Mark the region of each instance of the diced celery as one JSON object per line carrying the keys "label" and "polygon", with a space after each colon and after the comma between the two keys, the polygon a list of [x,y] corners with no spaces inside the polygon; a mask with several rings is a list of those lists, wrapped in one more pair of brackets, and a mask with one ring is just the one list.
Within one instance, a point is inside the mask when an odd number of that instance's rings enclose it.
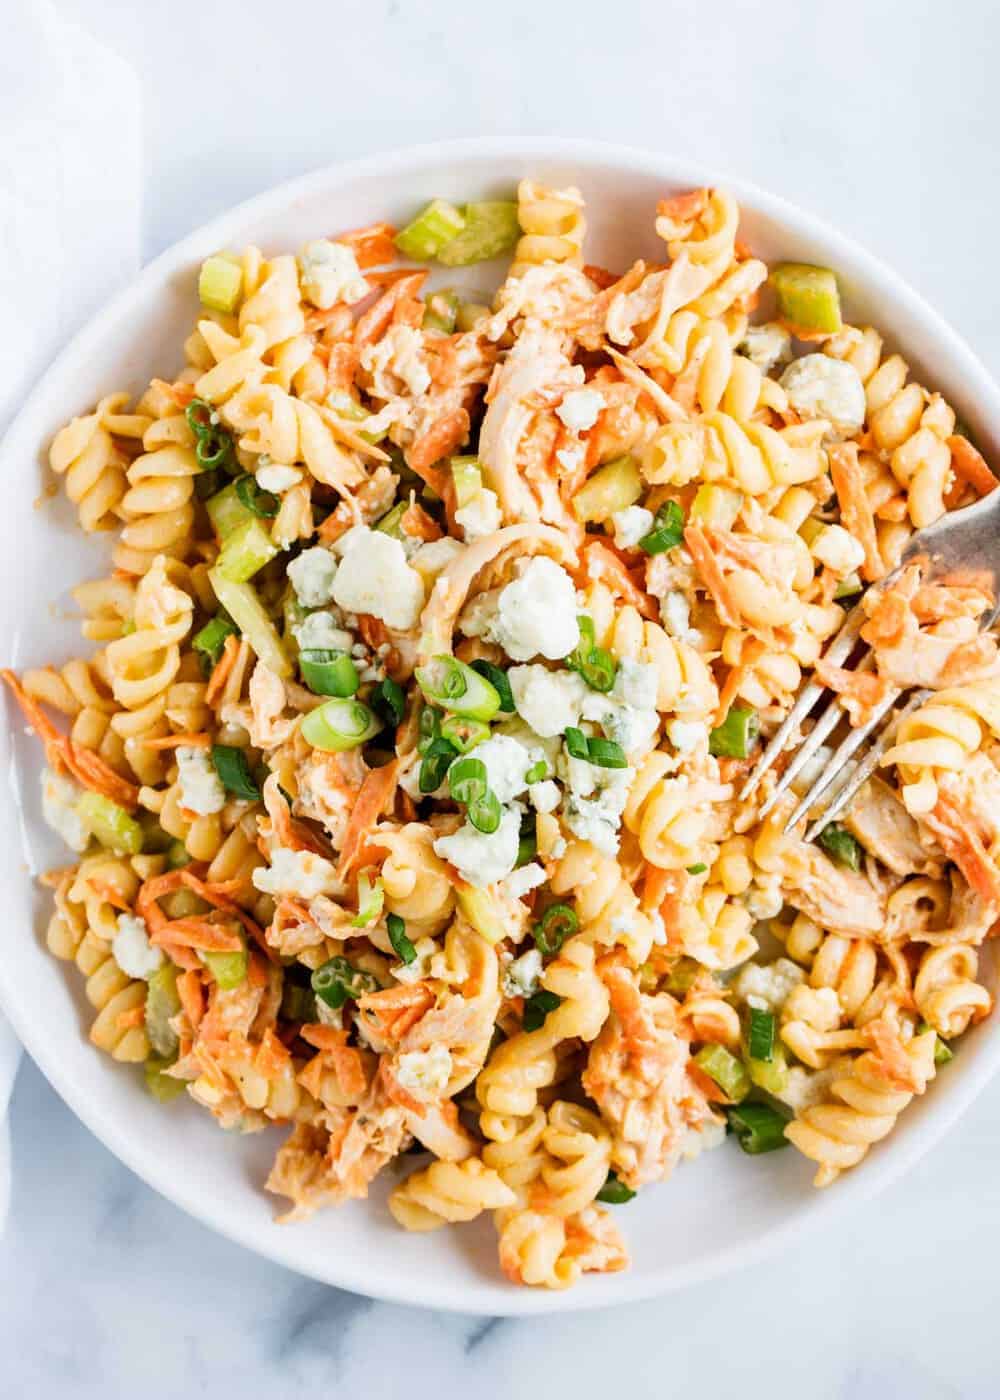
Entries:
{"label": "diced celery", "polygon": [[483,488],[482,470],[478,458],[474,456],[455,456],[450,459],[450,464],[457,508],[462,509],[469,505],[481,492]]}
{"label": "diced celery", "polygon": [[466,218],[457,207],[445,200],[434,199],[395,237],[395,245],[404,256],[417,261],[425,261],[438,256],[444,247],[455,239],[466,227]]}
{"label": "diced celery", "polygon": [[227,611],[258,658],[280,677],[292,674],[292,668],[276,629],[251,584],[233,582],[216,567],[209,571],[209,579],[219,603]]}
{"label": "diced celery", "polygon": [[172,870],[183,868],[191,862],[192,858],[184,842],[178,839],[174,839],[170,843],[166,853],[167,857],[167,869]]}
{"label": "diced celery", "polygon": [[700,485],[692,502],[689,514],[690,519],[717,529],[729,529],[735,521],[743,504],[743,496],[738,490],[713,483]]}
{"label": "diced celery", "polygon": [[373,881],[363,870],[358,876],[358,913],[352,920],[352,926],[362,928],[373,922],[381,914],[384,903],[384,890],[382,878],[378,877]]}
{"label": "diced celery", "polygon": [[675,996],[684,996],[694,984],[700,972],[700,967],[694,959],[682,956],[672,965],[666,978],[665,987],[668,992]]}
{"label": "diced celery", "polygon": [[747,1062],[748,1071],[753,1084],[775,1095],[780,1095],[787,1088],[788,1076],[788,1068],[786,1063],[776,1055],[770,1062],[749,1058]]}
{"label": "diced celery", "polygon": [[168,1075],[165,1071],[175,1063],[175,1059],[151,1056],[145,1061],[144,1068],[145,1084],[149,1093],[161,1103],[170,1102],[183,1093],[186,1087],[186,1081]]}
{"label": "diced celery", "polygon": [[863,585],[858,572],[853,572],[838,582],[834,592],[834,600],[851,597],[861,592]]}
{"label": "diced celery", "polygon": [[241,526],[255,519],[255,515],[238,497],[235,482],[230,482],[226,487],[208,498],[205,502],[205,507],[220,541],[224,542]]}
{"label": "diced celery", "polygon": [[381,533],[385,533],[397,539],[403,539],[404,535],[401,526],[401,522],[409,507],[409,502],[405,500],[397,503],[384,515],[379,519],[374,528]]}
{"label": "diced celery", "polygon": [[809,516],[801,525],[798,532],[807,545],[811,546],[819,535],[826,527],[822,521],[813,516]]}
{"label": "diced celery", "polygon": [[148,982],[145,1010],[145,1030],[151,1046],[158,1056],[168,1057],[177,1053],[178,1037],[168,1022],[178,1014],[181,1004],[177,989],[178,970],[172,963],[165,963],[153,973]]}
{"label": "diced celery", "polygon": [[91,833],[102,846],[120,855],[134,855],[139,853],[143,846],[143,833],[141,825],[122,808],[103,795],[92,791],[86,791],[79,800],[76,807],[77,814]]}
{"label": "diced celery", "polygon": [[775,289],[780,315],[795,328],[809,332],[836,333],[842,327],[838,289],[835,275],[831,269],[804,264],[782,263],[773,268],[770,279]]}
{"label": "diced celery", "polygon": [[457,293],[449,289],[442,290],[430,293],[425,300],[425,310],[422,323],[423,329],[437,331],[450,336],[455,330],[460,299]]}
{"label": "diced celery", "polygon": [[642,494],[643,484],[635,458],[627,454],[606,464],[593,473],[573,498],[573,509],[580,522],[604,522],[616,513],[634,504]]}
{"label": "diced celery", "polygon": [[520,235],[516,203],[508,201],[488,201],[465,205],[465,228],[441,248],[437,256],[439,261],[448,266],[462,266],[490,259],[513,248]]}
{"label": "diced celery", "polygon": [[[326,405],[339,417],[355,423],[362,424],[372,415],[346,391],[333,391],[327,396]],[[370,432],[359,429],[359,436],[369,443],[375,444],[383,440],[388,432],[388,427],[380,431]]]}
{"label": "diced celery", "polygon": [[484,890],[465,885],[456,888],[456,898],[459,909],[468,922],[491,944],[495,945],[505,937],[506,931],[504,924],[489,894]]}
{"label": "diced celery", "polygon": [[720,1044],[704,1045],[693,1058],[694,1063],[717,1084],[730,1102],[738,1102],[746,1096],[751,1086],[750,1077],[742,1061],[733,1055]]}
{"label": "diced celery", "polygon": [[279,548],[272,540],[266,528],[254,517],[235,529],[227,538],[220,553],[216,568],[226,578],[235,583],[246,582],[280,552]]}
{"label": "diced celery", "polygon": [[489,304],[478,302],[467,301],[460,304],[456,319],[456,330],[460,332],[467,332],[472,330],[481,319],[491,314]]}
{"label": "diced celery", "polygon": [[247,949],[243,948],[237,951],[227,952],[204,951],[199,955],[221,990],[232,990],[246,980],[248,965]]}
{"label": "diced celery", "polygon": [[209,257],[201,265],[198,284],[199,299],[206,308],[229,314],[233,313],[239,303],[242,290],[242,265],[234,254],[221,253]]}

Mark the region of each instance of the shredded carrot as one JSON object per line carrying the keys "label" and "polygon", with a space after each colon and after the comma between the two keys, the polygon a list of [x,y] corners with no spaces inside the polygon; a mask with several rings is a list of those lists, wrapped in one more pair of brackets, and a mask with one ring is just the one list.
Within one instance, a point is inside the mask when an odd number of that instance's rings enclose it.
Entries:
{"label": "shredded carrot", "polygon": [[131,912],[131,905],[112,884],[106,881],[90,876],[84,876],[84,882],[106,902],[115,908],[125,912]]}
{"label": "shredded carrot", "polygon": [[831,445],[829,455],[831,478],[837,495],[843,526],[860,541],[865,551],[865,558],[861,570],[862,577],[871,582],[883,577],[886,571],[879,549],[872,508],[867,496],[855,443]]}
{"label": "shredded carrot", "polygon": [[413,500],[401,518],[400,525],[404,532],[412,537],[421,539],[428,542],[442,538],[442,532],[437,522]]}
{"label": "shredded carrot", "polygon": [[655,600],[636,583],[626,566],[613,549],[603,542],[593,539],[584,546],[582,553],[584,557],[583,572],[585,577],[602,580],[628,604],[635,607],[644,618],[655,618],[657,614]]}
{"label": "shredded carrot", "polygon": [[1000,905],[1000,873],[978,833],[974,830],[969,817],[950,796],[940,794],[934,810],[925,815],[923,820],[938,841],[948,858],[958,866],[970,886],[991,905]]}
{"label": "shredded carrot", "polygon": [[141,741],[142,747],[153,750],[167,750],[181,746],[196,747],[210,747],[211,739],[207,733],[179,733],[149,738]]}
{"label": "shredded carrot", "polygon": [[584,264],[583,271],[585,276],[602,291],[614,285],[619,279],[618,275],[598,265]]}
{"label": "shredded carrot", "polygon": [[201,971],[189,970],[180,974],[176,984],[181,1006],[192,1028],[197,1029],[204,1014],[205,1005],[202,975]]}
{"label": "shredded carrot", "polygon": [[326,384],[327,394],[334,391],[349,392],[353,384],[361,360],[356,346],[347,342],[339,342],[330,348],[327,365],[327,379]]}
{"label": "shredded carrot", "polygon": [[696,568],[706,588],[713,597],[720,620],[728,627],[738,627],[740,623],[740,613],[709,542],[705,529],[700,524],[688,524],[684,532],[684,539]]}
{"label": "shredded carrot", "polygon": [[756,664],[766,652],[766,645],[757,638],[748,638],[743,645],[739,661],[730,669],[720,693],[719,703],[714,720],[716,727],[723,723],[740,689],[750,676]]}
{"label": "shredded carrot", "polygon": [[235,664],[239,650],[239,640],[235,634],[230,634],[225,639],[222,655],[214,667],[205,690],[205,703],[212,705],[222,690]]}
{"label": "shredded carrot", "polygon": [[380,619],[371,614],[359,614],[358,632],[366,646],[375,650],[387,641],[388,635],[384,622]]}
{"label": "shredded carrot", "polygon": [[116,1018],[116,1025],[118,1029],[123,1030],[134,1028],[143,1025],[145,1021],[145,1003],[120,1013]]}
{"label": "shredded carrot", "polygon": [[188,406],[195,396],[195,389],[192,383],[178,381],[166,386],[168,391],[178,407],[184,408]]}
{"label": "shredded carrot", "polygon": [[368,226],[337,235],[334,241],[344,244],[352,248],[359,266],[363,271],[370,268],[394,261],[397,256],[394,240],[397,230],[387,222],[379,222]]}
{"label": "shredded carrot", "polygon": [[435,1002],[435,994],[427,983],[422,981],[406,985],[399,985],[360,997],[357,1004],[362,1014],[366,1016],[366,1023],[372,1026],[388,1039],[398,1040],[422,1018]]}
{"label": "shredded carrot", "polygon": [[658,910],[669,896],[676,891],[679,875],[677,871],[665,869],[647,864],[643,880],[642,907],[647,910]]}
{"label": "shredded carrot", "polygon": [[242,949],[242,941],[231,925],[212,922],[210,918],[191,915],[167,921],[160,930],[151,930],[150,942],[158,945],[164,936],[170,943],[202,951],[237,952]]}
{"label": "shredded carrot", "polygon": [[427,271],[412,273],[393,282],[374,305],[361,315],[355,325],[354,344],[360,348],[378,341],[390,325],[396,305],[417,292],[428,275]]}
{"label": "shredded carrot", "polygon": [[387,1057],[381,1057],[378,1076],[388,1100],[422,1118],[426,1116],[428,1105],[417,1098],[401,1084],[395,1071]]}
{"label": "shredded carrot", "polygon": [[406,453],[406,464],[439,495],[444,495],[449,476],[445,471],[434,466],[441,459],[455,452],[467,439],[470,427],[470,419],[467,410],[458,406],[434,420],[426,430],[415,440]]}
{"label": "shredded carrot", "polygon": [[338,879],[344,880],[357,862],[367,837],[379,818],[391,804],[397,788],[399,762],[395,759],[382,767],[371,770],[366,776],[357,796],[345,833],[339,862],[337,868]]}
{"label": "shredded carrot", "polygon": [[688,1075],[706,1100],[711,1103],[724,1104],[730,1104],[731,1100],[700,1066],[689,1060],[687,1066]]}
{"label": "shredded carrot", "polygon": [[8,684],[27,720],[43,743],[48,763],[56,772],[65,768],[83,786],[106,797],[130,811],[138,807],[139,791],[137,786],[120,777],[98,754],[74,742],[70,736],[60,733],[44,713],[36,700],[26,693],[12,670],[0,670],[0,676]]}
{"label": "shredded carrot", "polygon": [[706,187],[702,187],[658,200],[656,208],[657,215],[679,222],[692,222],[707,210],[711,191]]}
{"label": "shredded carrot", "polygon": [[[169,920],[156,901],[181,887],[187,887],[215,908],[231,914],[241,922],[249,935],[266,950],[264,935],[258,924],[232,899],[232,894],[240,888],[241,881],[205,882],[188,869],[184,868],[150,878],[141,885],[136,898],[136,910],[145,920],[149,929],[182,946],[214,946],[193,944],[189,940],[192,929],[186,920]],[[235,951],[241,944],[234,934],[235,946],[228,947],[226,951]],[[180,936],[174,938],[174,931],[179,929]],[[193,923],[204,922],[194,918]]]}
{"label": "shredded carrot", "polygon": [[874,671],[853,670],[831,664],[821,656],[815,664],[815,678],[844,699],[855,723],[863,723],[876,706],[886,699],[892,688],[891,682]]}
{"label": "shredded carrot", "polygon": [[954,435],[945,440],[951,452],[951,468],[956,477],[972,486],[979,496],[983,496],[990,493],[997,485],[997,478],[983,457],[968,439],[960,435]]}

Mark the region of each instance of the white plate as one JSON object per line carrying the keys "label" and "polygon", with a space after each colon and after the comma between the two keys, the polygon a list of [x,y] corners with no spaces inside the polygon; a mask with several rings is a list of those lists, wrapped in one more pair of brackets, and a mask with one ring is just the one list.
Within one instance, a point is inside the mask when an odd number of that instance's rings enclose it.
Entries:
{"label": "white plate", "polygon": [[[0,961],[0,1000],[28,1050],[65,1101],[106,1145],[148,1183],[205,1223],[261,1254],[319,1280],[395,1301],[488,1314],[536,1313],[608,1305],[680,1288],[738,1268],[883,1187],[932,1146],[991,1077],[1000,1061],[1000,1040],[989,1021],[971,1033],[925,1098],[909,1107],[890,1139],[826,1193],[811,1190],[811,1165],[791,1150],[755,1160],[728,1144],[616,1213],[632,1251],[632,1266],[622,1274],[592,1277],[565,1294],[513,1288],[498,1273],[490,1221],[426,1235],[406,1235],[385,1210],[385,1191],[398,1178],[391,1168],[371,1198],[292,1227],[273,1224],[274,1201],[260,1187],[282,1134],[278,1130],[245,1138],[223,1135],[208,1114],[185,1100],[162,1108],[144,1093],[139,1073],[115,1064],[88,1045],[84,1031],[91,1017],[76,968],[54,962],[41,941],[51,897],[34,886],[29,873],[67,859],[42,824],[37,789],[38,745],[24,736],[22,719],[8,701],[8,723],[0,734],[0,763],[9,775],[12,795],[0,808],[0,878],[5,895],[4,953]],[[809,260],[838,270],[850,320],[874,323],[953,404],[989,453],[1000,441],[1000,394],[966,345],[891,270],[813,218],[770,195],[685,161],[589,142],[466,142],[417,149],[323,170],[242,204],[163,254],[70,344],[38,385],[0,450],[7,541],[0,564],[0,656],[17,668],[76,653],[79,631],[66,615],[68,587],[105,571],[106,545],[74,530],[74,513],[64,499],[34,507],[47,478],[43,452],[58,426],[116,388],[138,392],[153,374],[169,375],[181,367],[180,348],[197,312],[195,281],[199,260],[221,247],[256,242],[267,252],[294,249],[307,239],[386,218],[401,224],[431,195],[460,200],[508,195],[522,175],[581,187],[587,201],[587,260],[620,269],[638,255],[663,255],[652,229],[655,201],[670,191],[724,182],[743,203],[741,234],[763,258]],[[464,278],[469,287],[490,283],[480,268]]]}

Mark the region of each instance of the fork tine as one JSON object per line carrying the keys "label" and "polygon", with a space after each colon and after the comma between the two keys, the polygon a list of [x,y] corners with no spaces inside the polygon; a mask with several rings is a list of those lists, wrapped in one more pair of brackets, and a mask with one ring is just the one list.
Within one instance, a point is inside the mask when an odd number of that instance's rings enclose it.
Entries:
{"label": "fork tine", "polygon": [[[801,799],[793,814],[786,823],[784,830],[789,831],[819,799],[834,782],[846,763],[876,728],[898,699],[900,692],[894,689],[876,708],[867,723],[850,731],[833,754],[824,769]],[[841,799],[843,793],[839,793],[837,800]]]}
{"label": "fork tine", "polygon": [[[815,682],[810,682],[803,690],[792,709],[768,744],[740,794],[740,800],[747,800],[752,794],[817,702],[827,689]],[[856,642],[865,617],[863,608],[859,602],[849,613],[842,627],[827,649],[825,655],[830,664],[838,665],[846,659]]]}
{"label": "fork tine", "polygon": [[837,794],[827,808],[806,833],[805,840],[811,842],[850,804],[856,794],[877,768],[881,756],[894,740],[897,731],[902,720],[927,699],[931,692],[927,690],[921,690],[914,693],[910,700],[890,721],[875,741],[849,780]]}
{"label": "fork tine", "polygon": [[776,783],[772,792],[760,810],[760,817],[766,816],[805,766],[809,763],[828,735],[845,716],[846,712],[839,700],[835,700],[817,722],[797,751]]}

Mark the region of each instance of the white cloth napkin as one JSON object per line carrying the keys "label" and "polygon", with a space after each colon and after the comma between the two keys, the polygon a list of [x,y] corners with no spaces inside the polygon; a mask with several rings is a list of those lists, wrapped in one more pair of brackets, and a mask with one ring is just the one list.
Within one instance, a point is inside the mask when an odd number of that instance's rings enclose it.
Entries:
{"label": "white cloth napkin", "polygon": [[[4,37],[0,57],[0,303],[5,331],[0,340],[0,432],[4,431],[41,371],[83,321],[139,269],[141,241],[140,91],[137,77],[125,62],[76,26],[62,19],[48,0],[6,0],[3,23]],[[0,1013],[0,1232],[6,1222],[10,1193],[10,1148],[6,1114],[20,1053],[16,1039]]]}

